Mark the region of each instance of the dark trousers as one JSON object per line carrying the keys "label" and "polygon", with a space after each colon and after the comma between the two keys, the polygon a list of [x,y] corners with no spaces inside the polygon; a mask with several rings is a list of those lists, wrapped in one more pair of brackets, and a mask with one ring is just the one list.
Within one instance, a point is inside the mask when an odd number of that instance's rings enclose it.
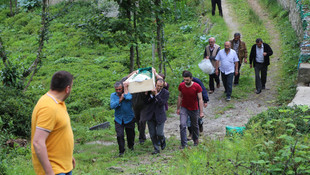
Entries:
{"label": "dark trousers", "polygon": [[159,151],[160,146],[164,144],[165,140],[164,131],[164,122],[160,124],[155,121],[157,120],[153,119],[148,121],[147,122],[149,130],[150,137],[152,141],[154,147],[154,151],[155,150]]}
{"label": "dark trousers", "polygon": [[216,5],[217,4],[219,11],[219,15],[222,16],[224,15],[222,13],[221,0],[211,0],[212,6],[212,15],[214,16],[215,15]]}
{"label": "dark trousers", "polygon": [[134,147],[135,131],[135,120],[133,119],[132,121],[126,124],[120,124],[116,122],[115,123],[115,129],[117,136],[117,140],[119,147],[119,151],[120,153],[124,153],[125,149],[124,130],[126,131],[126,132],[128,148],[131,149],[135,148]]}
{"label": "dark trousers", "polygon": [[181,144],[182,146],[186,146],[187,144],[187,136],[186,134],[187,120],[189,116],[191,121],[192,136],[193,142],[198,141],[199,135],[198,119],[199,117],[199,110],[196,110],[192,111],[187,109],[183,107],[181,107],[180,112],[180,130]]}
{"label": "dark trousers", "polygon": [[[267,77],[267,73],[268,67],[264,64],[260,63],[256,63],[255,66],[255,79],[256,89],[257,91],[261,91],[263,86],[264,88],[265,86]],[[261,76],[260,74],[261,72]]]}
{"label": "dark trousers", "polygon": [[138,127],[139,135],[139,140],[140,142],[144,142],[146,139],[145,131],[146,127],[146,122],[140,122],[140,118],[141,110],[143,109],[137,109],[139,108],[135,109],[134,108],[135,119],[136,117],[136,122]]}
{"label": "dark trousers", "polygon": [[215,90],[214,84],[214,80],[216,83],[217,86],[220,82],[219,77],[219,75],[216,75],[215,73],[213,74],[209,74],[209,89],[213,91]]}
{"label": "dark trousers", "polygon": [[239,84],[240,71],[241,65],[242,64],[239,60],[238,65],[238,72],[237,76],[235,76],[234,80],[234,84]]}
{"label": "dark trousers", "polygon": [[225,88],[226,96],[227,97],[231,97],[232,91],[232,85],[233,81],[234,73],[232,73],[225,75],[225,73],[221,72],[222,76],[222,80],[224,88]]}

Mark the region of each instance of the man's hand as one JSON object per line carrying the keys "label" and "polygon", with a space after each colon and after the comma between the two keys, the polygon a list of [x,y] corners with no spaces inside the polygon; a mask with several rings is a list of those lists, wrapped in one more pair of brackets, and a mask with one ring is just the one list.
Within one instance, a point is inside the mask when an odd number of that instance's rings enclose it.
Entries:
{"label": "man's hand", "polygon": [[217,70],[216,68],[215,73],[218,77],[219,71],[218,73],[218,69]]}
{"label": "man's hand", "polygon": [[235,74],[236,77],[238,75],[238,71],[236,69]]}
{"label": "man's hand", "polygon": [[202,112],[200,112],[200,118],[203,118],[204,117],[204,113]]}
{"label": "man's hand", "polygon": [[244,58],[244,63],[247,63],[247,58]]}
{"label": "man's hand", "polygon": [[75,158],[73,156],[72,158],[73,170],[75,168],[76,164]]}
{"label": "man's hand", "polygon": [[123,86],[126,87],[130,86],[129,85],[129,82],[125,81],[124,83],[123,81]]}
{"label": "man's hand", "polygon": [[156,96],[157,95],[157,91],[158,90],[154,89],[151,91],[153,96]]}
{"label": "man's hand", "polygon": [[205,59],[209,59],[209,56],[206,56]]}
{"label": "man's hand", "polygon": [[120,104],[124,99],[124,93],[120,96],[119,101]]}
{"label": "man's hand", "polygon": [[250,68],[252,68],[252,64],[250,64]]}
{"label": "man's hand", "polygon": [[266,56],[268,54],[265,52],[264,51],[263,56]]}
{"label": "man's hand", "polygon": [[176,113],[179,115],[180,115],[180,109],[177,109]]}
{"label": "man's hand", "polygon": [[204,107],[205,109],[208,105],[208,103],[204,103]]}

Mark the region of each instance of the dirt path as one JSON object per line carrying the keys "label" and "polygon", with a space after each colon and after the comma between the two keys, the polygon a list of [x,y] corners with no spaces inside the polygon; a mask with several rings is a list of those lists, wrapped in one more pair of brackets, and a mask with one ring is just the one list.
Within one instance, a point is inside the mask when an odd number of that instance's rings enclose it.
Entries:
{"label": "dirt path", "polygon": [[[226,132],[225,128],[227,125],[232,126],[244,126],[251,117],[268,109],[268,107],[273,106],[276,99],[277,91],[277,80],[279,80],[278,75],[279,66],[277,62],[281,53],[280,52],[280,36],[273,23],[268,17],[267,13],[256,0],[248,0],[250,5],[262,20],[271,37],[271,43],[269,43],[274,52],[273,56],[271,58],[271,64],[269,67],[266,88],[260,95],[255,94],[255,87],[248,87],[253,89],[253,93],[250,93],[248,98],[246,100],[242,99],[233,99],[229,102],[226,102],[223,95],[224,89],[221,82],[221,87],[215,90],[214,94],[209,95],[210,102],[204,112],[206,116],[204,119],[204,131],[202,135],[213,138],[224,137]],[[238,32],[239,24],[228,14],[233,14],[233,12],[226,0],[222,0],[223,11],[224,15],[223,14],[224,19],[231,31],[231,39],[235,32]],[[168,138],[172,136],[179,138],[179,116],[175,115],[166,121],[165,128],[165,134]],[[246,43],[250,46],[255,43]],[[249,69],[248,64],[245,69]],[[233,88],[233,93],[235,93]]]}

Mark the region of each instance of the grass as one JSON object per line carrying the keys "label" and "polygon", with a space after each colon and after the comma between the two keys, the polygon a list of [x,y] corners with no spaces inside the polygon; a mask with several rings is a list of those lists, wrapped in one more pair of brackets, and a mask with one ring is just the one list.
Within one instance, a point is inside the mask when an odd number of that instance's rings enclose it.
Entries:
{"label": "grass", "polygon": [[[117,146],[91,145],[86,143],[99,140],[110,142],[116,142],[113,117],[113,110],[109,110],[109,96],[113,90],[113,82],[128,74],[128,47],[110,47],[91,41],[83,30],[76,26],[93,13],[91,7],[87,6],[85,2],[78,2],[65,17],[54,20],[50,27],[50,38],[44,50],[45,56],[28,92],[38,97],[47,91],[51,76],[56,70],[67,70],[73,73],[75,77],[75,82],[72,94],[66,102],[71,118],[76,143],[74,153],[78,165],[73,174],[121,174],[109,167],[120,167],[124,170],[124,174],[213,174],[250,174],[249,170],[242,167],[237,168],[233,165],[237,163],[242,164],[260,160],[259,144],[262,145],[267,138],[253,137],[253,133],[265,134],[261,131],[254,130],[246,132],[243,137],[227,138],[215,140],[205,137],[198,147],[193,147],[191,141],[189,149],[182,150],[178,149],[180,142],[176,137],[169,138],[167,149],[157,156],[150,155],[153,148],[149,138],[144,145],[135,145],[135,151],[127,151],[123,158],[115,158],[118,153]],[[198,17],[182,21],[167,23],[165,29],[167,58],[172,68],[167,67],[167,81],[170,85],[170,98],[169,103],[175,104],[177,99],[177,86],[182,81],[181,73],[184,69],[191,71],[193,75],[207,84],[208,75],[201,73],[198,67],[208,38],[212,36],[216,38],[217,43],[223,48],[224,42],[229,39],[229,31],[223,19],[218,16],[211,17],[211,6],[209,1],[199,2],[203,3],[198,6],[198,14],[205,13],[198,21]],[[39,10],[29,13],[24,12],[11,18],[5,18],[7,10],[1,10],[0,19],[6,19],[0,25],[1,35],[11,60],[16,59],[16,63],[21,63],[26,66],[30,64],[35,57],[36,44],[36,35],[38,30]],[[251,46],[257,37],[262,37],[265,42],[270,42],[270,37],[264,27],[245,1],[228,0],[233,8],[240,21],[242,38],[246,43],[249,51]],[[238,100],[245,100],[254,87],[253,70],[248,68],[248,64],[243,64],[240,80],[240,85],[234,88],[232,97]],[[8,168],[8,174],[34,174],[30,160],[31,154],[29,153],[17,154],[11,159],[6,159]],[[142,67],[152,65],[151,52],[151,45],[143,44],[141,48]],[[287,18],[282,18],[278,27],[287,29],[282,32],[283,40],[292,41],[294,37]],[[112,128],[99,131],[90,131],[89,127],[106,121],[110,122]],[[231,103],[219,110],[215,117],[219,117],[228,110],[236,107]],[[202,23],[208,19],[214,24],[208,34],[202,33],[206,26]],[[291,93],[291,89],[279,91],[282,98]],[[294,53],[284,62],[290,65],[296,64],[291,59],[296,54]],[[283,68],[283,77],[292,72],[293,68]],[[283,46],[284,54],[289,54],[290,45]],[[289,76],[289,85],[293,86],[294,76]],[[175,106],[170,106],[168,113],[175,113]],[[185,26],[190,26],[191,30],[185,32],[181,29]],[[50,9],[54,14],[61,5]],[[286,101],[290,96],[282,100]],[[0,68],[4,67],[1,63]]]}

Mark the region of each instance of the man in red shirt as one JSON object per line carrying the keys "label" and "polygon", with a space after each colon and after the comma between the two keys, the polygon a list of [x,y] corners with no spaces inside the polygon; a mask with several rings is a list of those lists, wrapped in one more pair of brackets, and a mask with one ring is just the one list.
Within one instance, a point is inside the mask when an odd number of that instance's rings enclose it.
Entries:
{"label": "man in red shirt", "polygon": [[[183,76],[184,82],[180,83],[179,88],[178,86],[179,93],[177,107],[177,114],[180,115],[180,127],[181,145],[181,149],[183,149],[188,146],[187,145],[187,137],[186,133],[187,121],[188,116],[190,117],[192,128],[193,133],[192,134],[192,138],[194,142],[194,146],[197,146],[198,144],[199,131],[198,126],[198,117],[203,118],[204,115],[203,110],[202,89],[199,84],[196,83],[192,81],[193,78],[191,73],[188,71],[184,71]],[[199,106],[198,108],[198,104],[199,102]]]}

